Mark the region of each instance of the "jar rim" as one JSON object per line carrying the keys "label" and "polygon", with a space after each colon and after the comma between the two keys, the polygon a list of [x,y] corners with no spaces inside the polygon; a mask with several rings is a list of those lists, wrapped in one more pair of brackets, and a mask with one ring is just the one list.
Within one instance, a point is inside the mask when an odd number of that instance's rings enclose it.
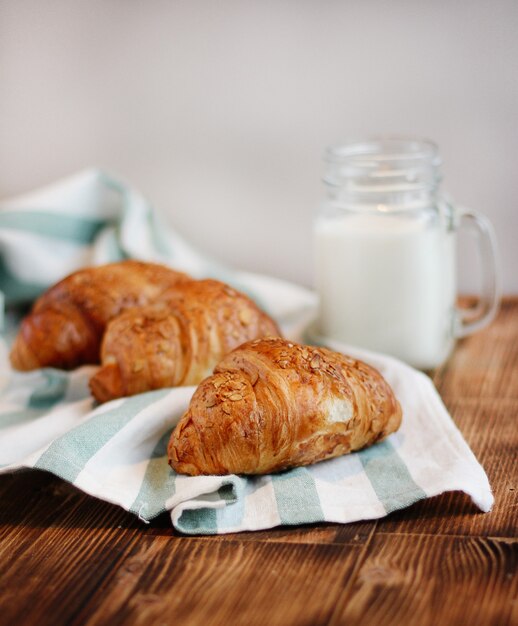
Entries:
{"label": "jar rim", "polygon": [[437,145],[430,140],[407,136],[389,135],[353,140],[330,146],[325,153],[326,171],[323,178],[324,183],[331,189],[339,189],[342,194],[360,193],[364,194],[427,190],[435,190],[441,179],[441,160]]}
{"label": "jar rim", "polygon": [[343,142],[330,145],[325,151],[324,160],[330,163],[340,163],[349,162],[360,167],[367,167],[369,161],[374,162],[407,161],[426,160],[433,166],[439,166],[441,162],[437,144],[426,138],[401,135],[380,135],[358,139],[349,139]]}

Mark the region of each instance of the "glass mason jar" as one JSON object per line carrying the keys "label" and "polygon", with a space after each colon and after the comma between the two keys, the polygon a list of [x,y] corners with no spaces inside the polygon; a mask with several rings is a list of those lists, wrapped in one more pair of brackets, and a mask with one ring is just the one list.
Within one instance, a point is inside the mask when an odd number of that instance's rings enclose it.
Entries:
{"label": "glass mason jar", "polygon": [[[403,138],[379,138],[332,147],[327,150],[325,175],[326,199],[320,209],[315,223],[316,285],[320,298],[318,329],[319,335],[395,356],[418,368],[427,369],[437,367],[447,359],[456,338],[465,336],[487,325],[495,314],[498,304],[498,281],[495,258],[495,239],[491,225],[485,217],[454,205],[439,190],[441,160],[436,146],[429,141]],[[477,231],[482,264],[482,292],[475,309],[456,308],[456,234],[459,228],[470,226]]]}

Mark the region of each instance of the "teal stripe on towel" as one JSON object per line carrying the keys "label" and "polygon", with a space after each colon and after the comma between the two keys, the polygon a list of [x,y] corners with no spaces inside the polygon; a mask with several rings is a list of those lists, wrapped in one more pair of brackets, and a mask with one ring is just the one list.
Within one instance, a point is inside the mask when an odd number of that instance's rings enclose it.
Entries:
{"label": "teal stripe on towel", "polygon": [[45,409],[47,410],[63,399],[66,393],[69,381],[69,377],[67,373],[49,368],[42,370],[42,375],[44,379],[43,385],[35,389],[31,395],[28,403],[28,407],[36,409]]}
{"label": "teal stripe on towel", "polygon": [[200,509],[184,510],[176,525],[179,531],[188,534],[217,534],[218,527],[217,524],[216,510],[212,508],[202,508]]}
{"label": "teal stripe on towel", "polygon": [[15,424],[19,424],[39,417],[45,414],[63,399],[67,391],[69,379],[67,373],[51,369],[46,369],[41,371],[43,382],[37,386],[29,397],[26,408],[0,414],[0,428],[4,428]]}
{"label": "teal stripe on towel", "polygon": [[272,475],[272,484],[274,489],[279,516],[282,524],[300,524],[321,521],[325,520],[318,493],[313,477],[308,469],[302,467]]}
{"label": "teal stripe on towel", "polygon": [[366,474],[369,479],[376,494],[383,505],[387,513],[404,508],[417,501],[426,497],[426,493],[413,480],[406,465],[402,460],[394,446],[388,439],[378,444],[364,450],[358,453]]}
{"label": "teal stripe on towel", "polygon": [[36,419],[46,413],[47,413],[47,410],[24,409],[22,410],[7,412],[0,415],[0,429],[15,425],[17,425]]}
{"label": "teal stripe on towel", "polygon": [[[184,510],[175,525],[177,529],[186,534],[215,534],[219,532],[220,528],[219,519],[221,514],[229,511],[235,506],[239,504],[236,499],[240,490],[240,483],[244,483],[245,479],[233,476],[225,477],[218,490],[197,498],[198,502],[205,500],[207,503],[207,507]],[[223,501],[227,504],[224,508],[210,508],[210,504]],[[231,524],[224,524],[227,527]]]}
{"label": "teal stripe on towel", "polygon": [[152,453],[138,495],[129,510],[145,520],[150,520],[166,510],[165,505],[166,500],[172,496],[175,492],[176,473],[170,467],[168,463],[167,452],[167,447],[171,433],[170,428],[160,439],[156,445]]}
{"label": "teal stripe on towel", "polygon": [[23,281],[17,278],[8,268],[0,256],[0,289],[4,296],[7,304],[19,304],[29,302],[34,299],[43,292],[47,285]]}
{"label": "teal stripe on towel", "polygon": [[35,211],[13,211],[5,210],[0,213],[0,228],[14,229],[54,238],[72,241],[83,244],[90,243],[101,228],[107,224],[106,220],[84,218],[68,215]]}
{"label": "teal stripe on towel", "polygon": [[120,244],[120,228],[118,227],[112,230],[112,232],[108,242],[109,248],[109,254],[110,262],[117,262],[122,261],[129,258],[129,256],[123,249]]}
{"label": "teal stripe on towel", "polygon": [[166,389],[138,395],[125,400],[117,407],[94,416],[84,423],[69,431],[54,441],[38,460],[34,467],[49,471],[72,483],[77,477],[91,458],[128,423],[143,410],[166,395],[170,390]]}
{"label": "teal stripe on towel", "polygon": [[256,477],[252,476],[243,477],[235,476],[232,483],[225,485],[218,490],[219,497],[227,503],[225,507],[217,510],[217,521],[219,529],[234,528],[241,526],[243,520],[247,498],[254,490],[254,485]]}

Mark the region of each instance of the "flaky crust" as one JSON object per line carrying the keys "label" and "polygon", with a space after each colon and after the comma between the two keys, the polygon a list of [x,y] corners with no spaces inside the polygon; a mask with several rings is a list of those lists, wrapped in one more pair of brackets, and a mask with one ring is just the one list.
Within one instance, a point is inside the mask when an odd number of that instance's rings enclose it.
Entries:
{"label": "flaky crust", "polygon": [[398,429],[401,421],[401,408],[390,387],[378,371],[362,362],[326,349],[299,345],[278,338],[253,341],[241,346],[225,357],[214,370],[214,374],[203,381],[195,391],[189,407],[172,434],[168,448],[169,462],[176,472],[190,475],[213,474],[264,474],[292,467],[310,464],[360,449],[379,441]]}
{"label": "flaky crust", "polygon": [[67,369],[90,363],[98,363],[101,339],[108,321],[130,307],[147,305],[159,301],[162,294],[180,283],[191,280],[188,276],[161,265],[129,260],[81,270],[68,276],[45,292],[35,303],[31,312],[23,321],[12,348],[10,357],[13,367],[19,370],[31,370],[39,367],[50,366]]}
{"label": "flaky crust", "polygon": [[208,279],[181,284],[162,296],[160,307],[151,307],[129,310],[109,323],[101,347],[102,368],[90,379],[90,388],[97,401],[103,402],[119,397],[165,387],[197,384],[212,372],[215,365],[229,352],[244,342],[269,335],[279,336],[280,332],[276,324],[247,296],[219,281]]}

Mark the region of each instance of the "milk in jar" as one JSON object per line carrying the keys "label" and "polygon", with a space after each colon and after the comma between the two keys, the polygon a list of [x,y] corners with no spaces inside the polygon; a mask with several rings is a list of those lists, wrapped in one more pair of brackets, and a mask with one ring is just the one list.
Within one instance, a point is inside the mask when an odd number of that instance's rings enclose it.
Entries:
{"label": "milk in jar", "polygon": [[452,328],[456,287],[454,267],[455,245],[454,233],[437,225],[433,215],[424,211],[419,217],[379,210],[340,212],[332,217],[320,216],[315,223],[316,284],[321,300],[319,331],[326,335],[354,345],[390,354],[423,369],[434,368],[446,359],[453,345]]}

